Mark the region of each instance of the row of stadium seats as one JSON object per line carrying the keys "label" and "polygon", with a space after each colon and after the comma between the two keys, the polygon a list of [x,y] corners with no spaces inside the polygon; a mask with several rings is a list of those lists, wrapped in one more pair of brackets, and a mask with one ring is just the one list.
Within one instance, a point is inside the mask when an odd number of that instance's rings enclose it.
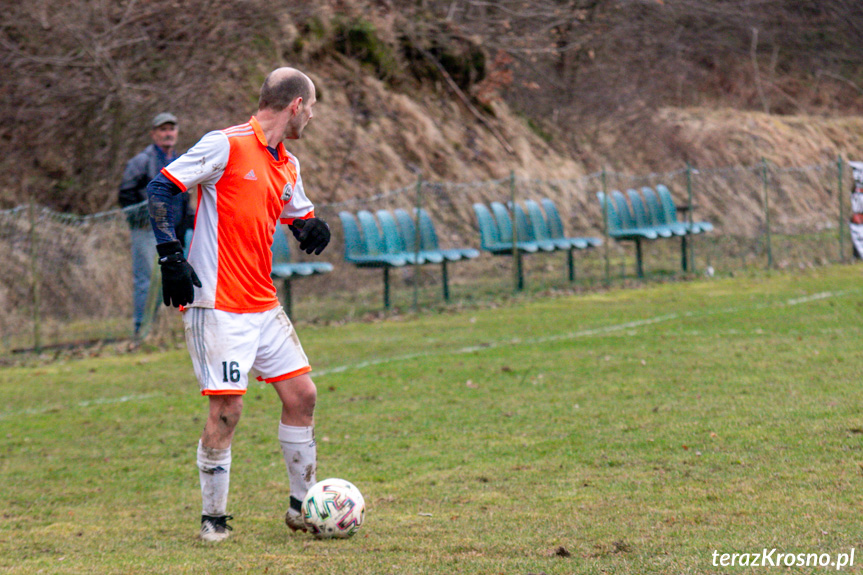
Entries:
{"label": "row of stadium seats", "polygon": [[714,227],[708,222],[685,222],[678,220],[677,211],[670,192],[665,185],[657,185],[655,190],[646,186],[640,191],[633,189],[627,190],[626,196],[618,190],[612,191],[610,199],[602,192],[596,193],[603,210],[608,236],[618,241],[631,241],[635,242],[637,274],[640,278],[644,276],[643,269],[642,241],[676,237],[681,238],[681,266],[684,272],[688,267],[687,246],[687,237],[711,231]]}
{"label": "row of stadium seats", "polygon": [[359,267],[383,269],[384,291],[384,307],[390,308],[389,285],[389,268],[410,265],[442,264],[443,298],[449,302],[449,295],[447,263],[476,258],[480,252],[471,248],[441,249],[433,223],[428,213],[421,208],[418,213],[419,229],[415,223],[416,209],[413,216],[403,209],[397,209],[392,213],[386,210],[377,210],[376,215],[367,210],[361,210],[355,215],[345,210],[339,213],[344,233],[345,251],[345,260]]}
{"label": "row of stadium seats", "polygon": [[509,255],[515,257],[518,277],[518,290],[524,287],[523,267],[521,263],[521,255],[540,252],[567,251],[567,268],[569,281],[574,281],[575,273],[573,251],[577,249],[581,250],[602,245],[602,239],[591,237],[569,237],[565,236],[561,218],[553,202],[545,197],[542,201],[545,215],[537,202],[530,200],[524,201],[525,208],[518,204],[514,205],[515,225],[509,208],[500,202],[491,202],[491,210],[483,203],[474,203],[473,208],[479,224],[481,248],[494,255]]}
{"label": "row of stadium seats", "polygon": [[[471,247],[443,250],[439,246],[434,224],[426,210],[414,211],[413,216],[403,209],[397,209],[392,213],[381,209],[374,214],[364,209],[355,214],[345,211],[339,213],[345,240],[345,260],[359,267],[383,269],[384,291],[384,306],[389,309],[389,268],[408,265],[442,263],[443,295],[445,300],[450,300],[446,263],[476,258],[480,253]],[[481,203],[473,205],[479,224],[481,249],[495,255],[515,255],[518,275],[518,288],[525,286],[520,256],[526,253],[567,251],[568,275],[570,282],[575,280],[573,251],[602,245],[602,239],[590,237],[582,238],[565,236],[560,214],[550,199],[542,199],[544,211],[536,201],[525,200],[525,208],[517,204],[515,208],[515,225],[507,207],[498,202],[493,202],[490,209]],[[513,229],[518,239],[513,247]],[[419,230],[415,227],[418,218]]]}
{"label": "row of stadium seats", "polygon": [[[480,252],[471,248],[441,249],[434,224],[426,211],[396,209],[391,212],[386,210],[349,212],[338,212],[344,234],[345,260],[359,268],[381,268],[383,272],[383,297],[385,309],[390,307],[389,269],[410,265],[441,264],[443,296],[449,302],[447,263],[477,258]],[[518,290],[524,287],[524,279],[521,259],[524,254],[563,251],[567,252],[567,275],[570,282],[575,280],[574,251],[602,246],[602,238],[566,236],[561,217],[553,201],[544,197],[540,202],[525,200],[523,204],[505,205],[501,202],[475,203],[473,207],[478,223],[481,250],[497,256],[514,256],[518,279]],[[682,270],[687,270],[687,236],[712,231],[713,227],[709,222],[685,222],[677,219],[677,210],[667,187],[660,185],[655,188],[629,189],[626,195],[615,190],[608,197],[602,192],[597,193],[604,215],[608,236],[618,241],[634,241],[636,249],[636,263],[638,276],[643,278],[642,241],[676,237],[681,238]],[[291,313],[290,282],[291,278],[331,272],[334,266],[326,262],[306,263],[291,262],[286,236],[277,228],[273,245],[273,278],[283,280],[287,312]]]}

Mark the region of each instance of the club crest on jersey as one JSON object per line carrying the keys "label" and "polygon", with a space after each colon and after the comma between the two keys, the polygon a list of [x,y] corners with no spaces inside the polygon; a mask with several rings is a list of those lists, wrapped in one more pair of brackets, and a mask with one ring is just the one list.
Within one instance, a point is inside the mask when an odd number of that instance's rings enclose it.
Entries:
{"label": "club crest on jersey", "polygon": [[287,182],[284,187],[282,193],[281,200],[285,202],[289,202],[293,194],[293,187],[291,183]]}

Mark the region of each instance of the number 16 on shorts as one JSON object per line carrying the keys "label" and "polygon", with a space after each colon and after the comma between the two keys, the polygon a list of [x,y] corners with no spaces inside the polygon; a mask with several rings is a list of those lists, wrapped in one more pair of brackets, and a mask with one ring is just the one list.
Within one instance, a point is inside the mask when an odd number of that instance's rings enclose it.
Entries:
{"label": "number 16 on shorts", "polygon": [[300,344],[292,324],[280,306],[264,312],[246,313],[233,313],[207,308],[192,307],[183,312],[186,341],[196,375],[203,395],[242,395],[247,391],[249,371],[254,368],[265,382],[279,381],[311,370],[307,358]]}
{"label": "number 16 on shorts", "polygon": [[222,374],[223,372],[222,381],[224,383],[237,383],[240,381],[241,375],[239,368],[239,363],[235,361],[228,362],[227,360],[222,363]]}
{"label": "number 16 on shorts", "polygon": [[248,330],[241,330],[235,319],[242,319],[243,314],[228,314],[215,309],[193,307],[186,310],[183,314],[186,342],[197,378],[203,395],[244,395],[248,385],[248,373],[254,360],[254,348],[243,350],[256,342],[256,335]]}

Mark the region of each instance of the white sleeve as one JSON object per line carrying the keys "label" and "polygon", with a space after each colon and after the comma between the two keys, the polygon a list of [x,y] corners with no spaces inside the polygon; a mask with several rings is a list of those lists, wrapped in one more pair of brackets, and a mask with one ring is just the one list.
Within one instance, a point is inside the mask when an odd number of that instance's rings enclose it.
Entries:
{"label": "white sleeve", "polygon": [[284,205],[280,217],[281,223],[289,223],[296,219],[303,219],[314,212],[314,205],[307,197],[305,192],[298,159],[289,152],[289,159],[295,167],[297,172],[297,178],[292,190],[288,197],[283,196]]}
{"label": "white sleeve", "polygon": [[221,178],[227,164],[230,153],[230,145],[227,137],[222,131],[214,131],[208,133],[184,154],[175,160],[164,169],[163,173],[184,191],[200,184],[214,184]]}
{"label": "white sleeve", "polygon": [[848,161],[848,163],[852,170],[852,176],[855,182],[858,187],[863,187],[863,162]]}

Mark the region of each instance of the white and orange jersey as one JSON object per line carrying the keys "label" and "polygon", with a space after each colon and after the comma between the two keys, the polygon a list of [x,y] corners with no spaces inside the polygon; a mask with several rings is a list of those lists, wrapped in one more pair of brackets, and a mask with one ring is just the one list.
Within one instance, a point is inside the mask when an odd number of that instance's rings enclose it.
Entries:
{"label": "white and orange jersey", "polygon": [[272,258],[271,244],[277,221],[288,224],[294,220],[314,217],[313,206],[305,195],[298,160],[279,143],[277,161],[267,148],[266,139],[256,118],[252,117],[248,123],[208,133],[188,151],[161,171],[184,192],[197,185],[198,198],[193,239],[189,249],[188,259],[204,287],[195,289],[195,300],[189,307],[205,307],[236,313],[246,313],[266,311],[279,305],[277,293],[271,278]]}

